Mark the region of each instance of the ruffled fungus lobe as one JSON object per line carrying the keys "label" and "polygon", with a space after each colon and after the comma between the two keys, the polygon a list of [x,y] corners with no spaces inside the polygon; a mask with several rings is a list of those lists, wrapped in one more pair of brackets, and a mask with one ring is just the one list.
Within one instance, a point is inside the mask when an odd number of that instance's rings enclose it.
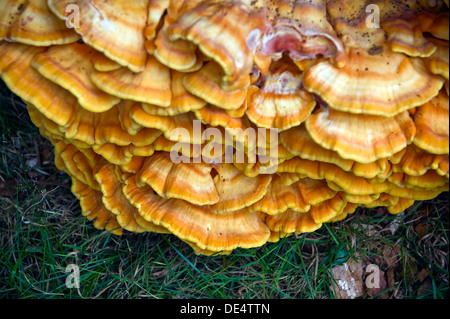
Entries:
{"label": "ruffled fungus lobe", "polygon": [[139,0],[128,2],[113,2],[97,0],[79,0],[75,1],[59,0],[49,0],[48,5],[50,9],[56,16],[65,21],[70,20],[70,12],[66,9],[71,6],[77,9],[77,14],[79,14],[79,26],[75,22],[73,25],[75,31],[80,34],[84,42],[99,51],[104,53],[107,57],[135,72],[139,72],[144,69],[146,57],[146,52],[144,44],[145,39],[143,31],[146,25],[148,0]]}
{"label": "ruffled fungus lobe", "polygon": [[283,212],[285,213],[274,215],[265,215],[264,221],[271,231],[275,233],[275,236],[278,235],[275,240],[277,240],[284,237],[288,234],[296,233],[299,234],[305,233],[312,232],[322,227],[322,224],[316,223],[309,213],[305,213],[297,212],[290,210]]}
{"label": "ruffled fungus lobe", "polygon": [[[219,173],[214,177],[214,181],[220,200],[215,204],[211,206],[212,211],[219,214],[228,212],[237,211],[249,206],[262,199],[267,192],[267,188],[271,181],[272,177],[271,175],[260,175],[254,178],[245,175],[232,164],[224,163],[214,169]],[[235,192],[238,188],[239,192]]]}
{"label": "ruffled fungus lobe", "polygon": [[316,104],[311,94],[301,88],[302,77],[300,71],[294,64],[290,64],[283,61],[276,61],[271,66],[268,72],[264,76],[262,80],[261,89],[250,96],[247,105],[247,115],[251,121],[255,123],[258,127],[275,128],[281,130],[285,130],[293,126],[299,125],[311,114]]}
{"label": "ruffled fungus lobe", "polygon": [[[160,22],[161,16],[159,16],[158,22],[151,21],[150,25],[146,27],[146,38],[147,36],[146,47],[148,52],[153,54],[159,61],[172,69],[185,72],[197,69],[201,66],[202,61],[198,57],[196,53],[197,48],[195,44],[189,41],[181,39],[171,40],[168,35],[167,30],[172,24],[176,23],[179,18],[185,13],[196,6],[199,1],[171,1],[166,3],[160,3],[157,5],[166,7],[167,13],[163,19],[163,25],[160,30],[156,33],[156,29]],[[154,12],[159,15],[161,10],[150,8],[149,13]],[[149,6],[155,6],[152,2]]]}
{"label": "ruffled fungus lobe", "polygon": [[94,176],[100,186],[102,194],[102,201],[107,209],[117,216],[117,221],[122,228],[129,231],[140,233],[147,231],[162,233],[169,233],[165,228],[146,221],[140,216],[137,210],[127,199],[122,191],[122,182],[118,172],[113,164],[97,164],[94,169]]}
{"label": "ruffled fungus lobe", "polygon": [[165,116],[151,115],[145,112],[140,105],[136,105],[131,111],[131,119],[135,122],[135,126],[140,129],[145,128],[154,128],[163,131],[164,136],[171,141],[178,142],[196,144],[202,144],[204,140],[203,137],[203,131],[204,127],[200,123],[193,121],[196,119],[194,113],[185,113],[172,116]]}
{"label": "ruffled fungus lobe", "polygon": [[219,202],[219,195],[211,175],[212,165],[205,163],[195,163],[185,162],[174,163],[171,158],[170,154],[166,152],[157,152],[151,156],[146,158],[142,166],[141,170],[136,174],[140,185],[148,184],[156,192],[162,197],[167,198],[175,198],[182,199],[197,205],[211,205]]}
{"label": "ruffled fungus lobe", "polygon": [[266,213],[270,215],[274,215],[285,212],[288,209],[298,212],[305,212],[309,211],[310,207],[308,200],[310,198],[304,198],[298,183],[294,183],[290,185],[284,185],[281,177],[274,175],[271,182],[267,188],[266,193],[263,198],[250,206],[250,211],[258,211]]}
{"label": "ruffled fungus lobe", "polygon": [[171,70],[171,88],[170,88],[172,95],[170,105],[166,107],[162,107],[158,105],[154,104],[143,103],[142,108],[149,114],[154,115],[171,116],[179,114],[197,110],[202,108],[208,103],[200,98],[195,96],[188,92],[183,84],[185,74],[181,72],[175,70]]}
{"label": "ruffled fungus lobe", "polygon": [[387,32],[389,44],[393,52],[400,52],[410,56],[421,57],[428,57],[436,51],[436,46],[425,38],[422,30],[420,27],[419,20],[416,14],[410,11],[400,17],[396,17],[395,19],[390,19],[383,23],[382,27]]}
{"label": "ruffled fungus lobe", "polygon": [[170,69],[165,66],[152,57],[148,57],[143,71],[139,73],[135,73],[124,67],[107,72],[92,72],[91,77],[92,82],[103,91],[119,98],[140,102],[154,104],[162,107],[166,107],[170,105],[172,96],[171,88]]}
{"label": "ruffled fungus lobe", "polygon": [[436,154],[449,154],[449,98],[446,92],[442,89],[441,93],[430,101],[419,107],[415,115],[414,120],[415,125],[417,128],[417,133],[413,140],[414,144],[421,148],[426,150],[431,153]]}
{"label": "ruffled fungus lobe", "polygon": [[[411,58],[401,53],[394,52],[388,47],[383,29],[371,26],[363,1],[355,3],[339,0],[328,2],[327,7],[337,30],[340,34],[348,53],[348,60],[343,68],[339,68],[328,61],[320,62],[310,68],[305,72],[304,83],[306,89],[318,95],[331,107],[345,112],[387,116],[392,116],[424,103],[437,94],[443,84],[443,80],[439,77],[433,76],[426,68],[422,60]],[[390,2],[383,10],[392,10],[396,7],[401,17],[409,7]]]}
{"label": "ruffled fungus lobe", "polygon": [[438,155],[430,153],[412,144],[403,151],[398,153],[389,159],[393,163],[392,172],[395,173],[399,172],[414,176],[419,176],[425,174],[429,169],[433,169],[439,171],[443,175],[448,174],[448,170],[444,174],[444,167],[447,166],[448,168],[448,154],[442,155]]}
{"label": "ruffled fungus lobe", "polygon": [[239,211],[226,214],[216,214],[206,207],[193,205],[178,199],[169,200],[153,195],[151,191],[146,187],[138,187],[132,177],[125,181],[124,193],[133,205],[137,207],[141,215],[146,220],[166,228],[172,233],[183,239],[194,243],[202,249],[206,249],[215,251],[230,250],[240,247],[247,248],[259,246],[267,241],[269,234],[269,230],[262,221],[258,218],[257,213],[250,213],[244,210]]}
{"label": "ruffled fungus lobe", "polygon": [[266,30],[261,41],[261,52],[266,55],[272,55],[276,59],[280,57],[284,52],[288,52],[290,57],[295,61],[309,60],[313,60],[321,56],[328,58],[332,58],[332,62],[341,68],[346,62],[346,54],[344,46],[327,18],[326,2],[323,0],[301,0],[296,2],[288,1],[263,1],[264,3],[259,6],[268,7],[267,17],[271,23],[271,27]]}
{"label": "ruffled fungus lobe", "polygon": [[92,61],[98,53],[89,46],[84,44],[73,43],[61,46],[54,46],[43,52],[35,55],[31,64],[40,74],[69,91],[78,98],[80,105],[86,109],[93,112],[102,112],[110,109],[116,104],[120,102],[120,99],[107,93],[95,86],[90,79],[91,73],[95,71]]}
{"label": "ruffled fungus lobe", "polygon": [[187,91],[211,104],[224,109],[235,110],[239,108],[243,103],[246,97],[247,93],[245,89],[239,89],[227,91],[222,88],[220,84],[222,76],[221,66],[213,61],[210,61],[199,70],[188,74],[184,77],[183,84]]}
{"label": "ruffled fungus lobe", "polygon": [[[64,160],[60,157],[60,153],[58,150],[55,154],[55,162],[59,169],[66,171],[72,179],[72,185],[71,189],[73,194],[79,199],[82,213],[88,220],[94,220],[94,226],[99,229],[105,229],[117,235],[121,235],[123,230],[118,223],[115,215],[105,207],[102,201],[102,194],[99,190],[95,189],[84,183],[75,176],[70,174],[70,169],[67,167],[75,160],[69,156]],[[60,151],[62,151],[68,146],[60,143]]]}
{"label": "ruffled fungus lobe", "polygon": [[35,54],[43,52],[44,48],[40,47],[27,46],[22,44],[14,43],[10,44],[2,41],[0,44],[0,73],[3,80],[13,92],[20,96],[24,100],[33,104],[45,116],[61,126],[66,126],[73,114],[77,102],[75,97],[69,92],[61,88],[41,75],[31,67],[31,62]]}
{"label": "ruffled fungus lobe", "polygon": [[352,168],[354,161],[340,157],[337,152],[324,148],[313,140],[307,130],[305,125],[300,125],[284,132],[280,133],[280,138],[283,145],[293,154],[301,158],[313,161],[317,161],[331,163],[335,164],[348,172]]}
{"label": "ruffled fungus lobe", "polygon": [[419,20],[420,26],[423,32],[430,33],[436,38],[444,40],[449,41],[449,18],[448,13],[441,13],[425,12],[419,15]]}
{"label": "ruffled fungus lobe", "polygon": [[448,14],[444,12],[442,1],[408,0],[347,1],[343,0],[235,0],[148,0],[113,2],[102,0],[37,0],[13,2],[5,0],[0,15],[0,76],[7,86],[26,103],[31,120],[54,146],[56,167],[68,174],[72,181],[72,191],[79,200],[82,215],[93,222],[94,227],[119,235],[126,231],[138,233],[153,232],[176,235],[199,255],[228,254],[235,249],[257,247],[290,235],[315,231],[325,223],[341,221],[361,207],[372,208],[383,206],[391,214],[400,213],[418,201],[430,199],[449,189]]}
{"label": "ruffled fungus lobe", "polygon": [[4,39],[9,41],[22,43],[30,45],[41,46],[57,45],[69,43],[77,41],[80,37],[73,29],[67,28],[65,23],[52,14],[47,5],[47,1],[43,0],[17,1],[7,0],[2,2],[2,9],[0,13],[0,40]]}
{"label": "ruffled fungus lobe", "polygon": [[425,63],[430,71],[434,74],[440,75],[448,81],[449,79],[449,44],[448,42],[433,38],[428,38],[429,41],[435,44],[436,48],[437,48],[434,54],[425,59]]}
{"label": "ruffled fungus lobe", "polygon": [[265,26],[262,11],[250,12],[250,7],[242,2],[225,2],[214,0],[208,0],[201,3],[193,9],[188,11],[174,24],[169,27],[167,32],[171,40],[183,39],[196,44],[201,51],[221,66],[223,70],[220,85],[223,89],[229,91],[248,87],[253,64],[253,59],[259,38]]}
{"label": "ruffled fungus lobe", "polygon": [[337,68],[329,62],[322,62],[313,66],[305,72],[304,85],[307,90],[320,96],[330,107],[340,111],[385,116],[393,116],[411,108],[421,105],[436,95],[444,83],[442,78],[432,75],[427,69],[422,60],[409,58],[402,54],[391,52],[387,48],[379,47],[379,51],[369,52],[356,48],[350,48],[348,60],[344,68]]}
{"label": "ruffled fungus lobe", "polygon": [[372,115],[350,114],[331,109],[318,112],[310,117],[306,123],[306,128],[314,141],[325,148],[336,151],[341,158],[353,160],[360,163],[371,163],[381,158],[385,158],[393,155],[403,149],[412,142],[416,132],[416,128],[408,112],[404,112],[392,117],[384,117]]}

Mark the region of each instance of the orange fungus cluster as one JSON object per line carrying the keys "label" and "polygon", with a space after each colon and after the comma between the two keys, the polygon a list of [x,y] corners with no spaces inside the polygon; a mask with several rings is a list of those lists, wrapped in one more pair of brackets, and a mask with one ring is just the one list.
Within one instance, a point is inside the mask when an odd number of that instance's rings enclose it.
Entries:
{"label": "orange fungus cluster", "polygon": [[54,146],[56,166],[72,178],[72,191],[79,200],[83,214],[98,228],[121,234],[123,230],[139,233],[152,232],[173,234],[191,246],[197,254],[229,253],[236,248],[257,247],[290,235],[315,231],[325,223],[342,220],[358,208],[384,206],[392,214],[402,212],[417,200],[431,199],[449,189],[449,32],[448,1],[402,0],[147,0],[125,1],[87,0],[40,0],[20,1],[0,0],[0,76],[9,88],[26,102],[31,120]]}

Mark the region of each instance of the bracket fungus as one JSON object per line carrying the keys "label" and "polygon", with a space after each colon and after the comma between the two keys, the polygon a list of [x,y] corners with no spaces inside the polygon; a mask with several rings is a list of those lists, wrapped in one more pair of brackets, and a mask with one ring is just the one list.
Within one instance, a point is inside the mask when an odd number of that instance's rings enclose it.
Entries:
{"label": "bracket fungus", "polygon": [[[430,199],[449,189],[449,57],[449,17],[443,1],[397,0],[348,1],[340,0],[146,0],[132,1],[76,0],[44,0],[18,1],[0,0],[0,75],[5,84],[26,103],[31,120],[55,147],[55,165],[72,179],[72,193],[79,199],[82,214],[96,227],[119,235],[126,231],[137,233],[150,232],[176,235],[198,254],[229,254],[235,249],[257,247],[290,235],[316,231],[325,223],[341,221],[361,207],[385,207],[392,215],[403,211],[419,200]],[[375,19],[369,5],[377,7]]]}

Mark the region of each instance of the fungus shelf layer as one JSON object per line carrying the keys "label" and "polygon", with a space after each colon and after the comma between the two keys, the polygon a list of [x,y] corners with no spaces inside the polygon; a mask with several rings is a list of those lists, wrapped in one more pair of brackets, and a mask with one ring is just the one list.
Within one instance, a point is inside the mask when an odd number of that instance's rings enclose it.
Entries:
{"label": "fungus shelf layer", "polygon": [[96,227],[120,235],[123,231],[174,234],[200,254],[230,254],[233,249],[257,247],[289,235],[315,231],[325,223],[340,221],[360,207],[386,207],[391,214],[402,212],[417,200],[431,199],[449,189],[449,18],[444,1],[385,0],[380,1],[308,0],[148,0],[111,2],[96,0],[48,0],[0,1],[0,76],[9,88],[26,102],[32,121],[55,147],[55,165],[72,178],[72,192],[79,199],[82,212]]}

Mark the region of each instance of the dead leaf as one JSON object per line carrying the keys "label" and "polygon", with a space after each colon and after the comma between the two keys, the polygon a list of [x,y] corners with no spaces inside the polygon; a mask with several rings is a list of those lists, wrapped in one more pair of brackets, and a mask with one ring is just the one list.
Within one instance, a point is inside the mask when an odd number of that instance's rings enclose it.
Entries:
{"label": "dead leaf", "polygon": [[428,277],[427,277],[417,290],[417,296],[424,296],[430,294],[430,293],[432,290],[433,285],[432,284],[432,280]]}
{"label": "dead leaf", "polygon": [[431,270],[429,268],[425,268],[423,269],[419,272],[418,272],[416,276],[419,281],[422,282],[431,274]]}
{"label": "dead leaf", "polygon": [[389,226],[389,230],[391,233],[391,235],[395,235],[395,234],[401,225],[403,223],[401,223],[404,217],[404,212],[400,212],[402,213],[397,214],[393,220],[391,222]]}
{"label": "dead leaf", "polygon": [[417,225],[416,224],[415,228],[418,238],[421,239],[427,234],[428,234],[428,230],[429,226],[428,224],[423,224],[421,223]]}
{"label": "dead leaf", "polygon": [[4,182],[0,182],[0,196],[4,197],[8,197],[13,198],[15,195],[17,191],[17,183],[13,180],[7,180]]}
{"label": "dead leaf", "polygon": [[[378,285],[378,287],[368,288],[368,294],[373,297],[378,296],[378,298],[383,299],[387,299],[388,297],[388,293],[386,292],[382,294],[380,294],[388,288],[388,284],[386,280],[386,276],[384,272],[380,270],[378,273],[377,273],[373,275],[378,275],[377,281]],[[366,285],[367,287],[367,282]]]}
{"label": "dead leaf", "polygon": [[391,268],[387,270],[387,279],[388,287],[390,288],[394,286],[395,284],[395,275],[394,268]]}
{"label": "dead leaf", "polygon": [[428,212],[429,211],[425,210],[419,214],[420,218],[416,219],[414,224],[416,233],[420,241],[424,236],[428,234],[429,224],[427,221],[428,213]]}
{"label": "dead leaf", "polygon": [[375,263],[381,266],[385,269],[388,269],[392,267],[396,267],[399,262],[401,259],[401,249],[400,245],[394,245],[396,246],[386,247],[387,246],[380,247],[380,250],[375,259]]}
{"label": "dead leaf", "polygon": [[[380,278],[380,289],[384,279],[385,288],[372,295],[376,295],[382,291],[395,287],[395,280],[396,272],[401,265],[402,261],[402,256],[401,252],[403,247],[399,244],[392,246],[387,246],[381,245],[376,248],[375,251],[374,257],[370,258],[372,263],[378,265],[380,269],[383,269],[383,278]],[[392,289],[391,291],[385,293],[377,297],[381,299],[390,297]]]}
{"label": "dead leaf", "polygon": [[331,290],[335,292],[336,299],[354,299],[363,295],[364,295],[365,291],[363,281],[363,268],[360,263],[350,260],[342,265],[333,267],[332,271],[334,282],[332,283]]}

